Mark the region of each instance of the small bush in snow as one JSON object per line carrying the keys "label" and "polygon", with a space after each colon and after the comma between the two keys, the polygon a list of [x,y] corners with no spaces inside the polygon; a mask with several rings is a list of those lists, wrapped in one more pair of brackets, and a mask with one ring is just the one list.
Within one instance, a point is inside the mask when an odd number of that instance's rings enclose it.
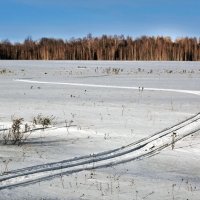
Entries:
{"label": "small bush in snow", "polygon": [[51,125],[52,125],[53,121],[55,118],[56,117],[50,116],[42,116],[42,114],[38,114],[38,116],[33,118],[33,124],[36,125],[41,125],[44,127],[42,128],[46,128]]}
{"label": "small bush in snow", "polygon": [[22,118],[15,118],[17,119],[12,119],[12,125],[10,129],[9,127],[8,133],[4,133],[2,137],[4,145],[5,144],[20,145],[25,138],[24,136],[24,132],[21,128],[22,123],[24,119]]}

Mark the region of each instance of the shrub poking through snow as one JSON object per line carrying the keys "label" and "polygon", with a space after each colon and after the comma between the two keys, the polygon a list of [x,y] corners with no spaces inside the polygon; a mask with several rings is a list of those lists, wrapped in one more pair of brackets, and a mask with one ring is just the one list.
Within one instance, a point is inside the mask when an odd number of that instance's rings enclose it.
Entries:
{"label": "shrub poking through snow", "polygon": [[[5,129],[3,134],[0,134],[0,138],[5,145],[20,145],[24,142],[25,142],[32,132],[32,131],[37,130],[42,128],[44,129],[48,127],[53,124],[55,117],[51,116],[43,116],[42,114],[38,114],[38,116],[33,118],[32,124],[30,126],[30,123],[23,123],[24,119],[22,118],[16,118],[12,117],[12,123],[10,128],[9,129]],[[38,126],[40,127],[36,127],[36,129],[33,127]]]}
{"label": "shrub poking through snow", "polygon": [[24,119],[22,118],[15,118],[17,119],[12,119],[12,125],[8,132],[8,133],[3,134],[2,139],[3,137],[3,143],[5,144],[20,145],[23,141],[25,139],[24,135],[24,131],[21,128],[22,123]]}
{"label": "shrub poking through snow", "polygon": [[38,116],[33,118],[33,124],[36,125],[42,125],[43,128],[47,128],[48,126],[52,125],[53,121],[55,118],[56,117],[50,116],[43,116],[42,114],[38,114]]}

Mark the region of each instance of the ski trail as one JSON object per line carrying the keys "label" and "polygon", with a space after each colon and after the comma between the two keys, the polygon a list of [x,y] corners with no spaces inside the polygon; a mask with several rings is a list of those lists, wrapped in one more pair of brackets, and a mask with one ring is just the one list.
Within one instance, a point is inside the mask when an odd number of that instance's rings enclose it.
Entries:
{"label": "ski trail", "polygon": [[[156,140],[157,139],[162,137],[179,129],[200,119],[200,113],[198,113],[198,114],[184,121],[179,123],[174,126],[168,128],[150,136],[142,139],[133,143],[131,143],[125,146],[123,146],[119,148],[108,151],[102,152],[97,154],[93,154],[88,156],[84,156],[62,161],[53,163],[50,163],[42,165],[38,165],[18,170],[14,170],[9,172],[9,175],[14,174],[16,175],[18,173],[27,171],[28,173],[33,172],[34,172],[34,168],[36,170],[40,170],[44,168],[45,168],[45,170],[49,168],[53,169],[53,165],[56,165],[56,168],[58,164],[62,165],[63,168],[64,164],[70,162],[71,164],[76,161],[80,160],[84,160],[85,163],[86,159],[93,157],[93,160],[91,161],[95,161],[97,157],[106,158],[107,158],[109,154],[110,158],[112,156],[123,151],[132,151],[136,149],[141,148],[142,144],[144,146],[145,144]],[[1,177],[0,180],[2,180]]]}
{"label": "ski trail", "polygon": [[187,136],[200,130],[200,114],[198,114],[182,122],[177,124],[172,127],[162,131],[149,137],[134,143],[130,144],[115,151],[107,152],[91,155],[84,157],[75,158],[73,159],[55,163],[51,163],[42,165],[34,166],[22,169],[12,171],[7,174],[0,177],[0,190],[35,183],[39,181],[45,181],[64,174],[69,174],[85,170],[94,169],[105,167],[109,167],[118,164],[123,163],[142,158],[151,156],[154,154],[158,153],[163,149],[171,145],[173,141],[172,139],[172,135],[175,131],[176,135],[175,142]]}
{"label": "ski trail", "polygon": [[[59,85],[66,85],[70,86],[85,87],[102,88],[119,89],[134,90],[138,90],[139,88],[139,87],[121,86],[111,85],[93,84],[76,83],[64,82],[56,82],[40,81],[36,81],[24,79],[16,79],[13,81],[22,82],[36,84],[42,84]],[[154,88],[146,88],[145,86],[144,90],[147,91],[155,91],[172,92],[183,93],[187,94],[191,94],[200,96],[200,91],[192,90],[188,90],[172,89]]]}

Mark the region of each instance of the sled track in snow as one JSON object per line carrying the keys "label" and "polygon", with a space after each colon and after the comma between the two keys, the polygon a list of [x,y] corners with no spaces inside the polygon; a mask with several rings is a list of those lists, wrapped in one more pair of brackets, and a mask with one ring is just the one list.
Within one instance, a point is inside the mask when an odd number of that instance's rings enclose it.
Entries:
{"label": "sled track in snow", "polygon": [[[53,178],[78,172],[86,170],[99,169],[97,168],[110,167],[119,164],[151,156],[158,153],[163,149],[169,146],[174,142],[178,141],[187,136],[200,131],[200,113],[199,113],[173,126],[147,137],[125,146],[112,150],[86,156],[76,157],[72,159],[65,160],[58,162],[48,163],[46,164],[33,166],[16,170],[10,171],[0,176],[0,190],[13,188],[26,185],[48,180]],[[172,137],[175,133],[177,136]]]}

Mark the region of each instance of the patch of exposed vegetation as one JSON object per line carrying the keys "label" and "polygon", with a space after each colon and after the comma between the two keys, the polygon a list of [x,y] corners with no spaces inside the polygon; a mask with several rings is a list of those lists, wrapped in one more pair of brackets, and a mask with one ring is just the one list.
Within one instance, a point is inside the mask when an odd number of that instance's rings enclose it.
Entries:
{"label": "patch of exposed vegetation", "polygon": [[0,69],[0,75],[6,74],[9,73],[13,73],[9,70],[5,69]]}
{"label": "patch of exposed vegetation", "polygon": [[[23,123],[24,121],[24,119],[20,117],[12,117],[12,123],[10,128],[4,129],[0,131],[4,132],[0,134],[0,138],[3,144],[6,145],[21,145],[26,141],[33,131],[40,129],[44,129],[52,125],[55,118],[56,117],[50,116],[44,116],[41,114],[39,114],[35,117],[34,117],[32,122],[28,124],[29,123]],[[40,126],[38,127],[34,128],[36,127],[34,126]]]}
{"label": "patch of exposed vegetation", "polygon": [[43,128],[47,128],[48,126],[52,125],[55,118],[52,114],[52,116],[43,116],[42,114],[38,114],[38,116],[34,117],[33,120],[33,125],[42,125]]}
{"label": "patch of exposed vegetation", "polygon": [[25,132],[22,128],[22,122],[25,120],[22,118],[13,118],[12,121],[12,125],[10,129],[9,127],[8,133],[5,133],[2,135],[3,143],[4,144],[18,145],[22,144],[23,141],[27,139],[26,138],[24,134]]}

